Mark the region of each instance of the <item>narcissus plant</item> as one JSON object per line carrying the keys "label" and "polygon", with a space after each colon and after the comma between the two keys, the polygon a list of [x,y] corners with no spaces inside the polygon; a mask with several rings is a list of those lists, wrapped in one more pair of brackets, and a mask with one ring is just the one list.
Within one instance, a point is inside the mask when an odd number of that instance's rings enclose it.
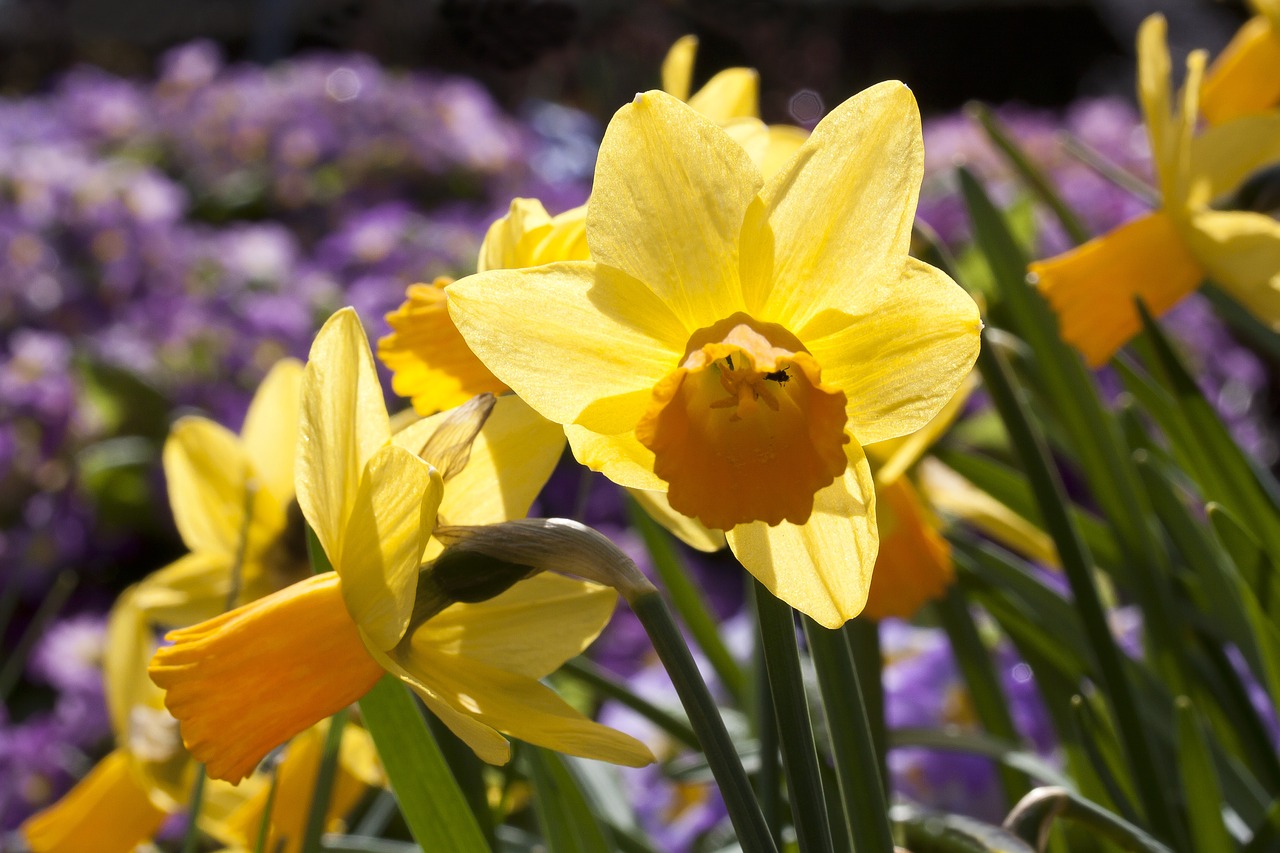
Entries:
{"label": "narcissus plant", "polygon": [[476,274],[446,288],[451,315],[468,344],[492,372],[543,415],[564,425],[577,459],[623,485],[665,492],[672,509],[722,531],[742,563],[773,593],[830,628],[841,624],[863,608],[877,548],[873,484],[863,445],[912,432],[927,423],[952,395],[976,359],[981,323],[974,301],[944,273],[907,255],[922,169],[922,144],[916,100],[904,84],[890,81],[867,90],[833,110],[781,169],[766,180],[745,149],[714,123],[666,92],[645,92],[614,115],[602,144],[585,228],[592,260]]}

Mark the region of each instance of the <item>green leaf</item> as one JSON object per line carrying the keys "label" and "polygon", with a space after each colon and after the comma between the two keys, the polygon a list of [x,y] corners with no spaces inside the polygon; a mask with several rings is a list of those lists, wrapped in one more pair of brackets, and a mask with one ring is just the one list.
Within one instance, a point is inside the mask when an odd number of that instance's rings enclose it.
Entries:
{"label": "green leaf", "polygon": [[432,736],[414,698],[399,680],[387,674],[358,702],[366,725],[373,739],[402,813],[414,838],[424,850],[446,850],[461,853],[485,853],[489,848],[466,800],[456,783],[440,750]]}
{"label": "green leaf", "polygon": [[538,747],[521,749],[523,762],[534,789],[534,803],[540,827],[550,853],[608,853],[615,849],[612,837],[593,812],[574,774],[558,754]]}
{"label": "green leaf", "polygon": [[1236,847],[1222,822],[1222,793],[1204,734],[1191,703],[1185,696],[1176,701],[1176,753],[1193,850],[1212,851],[1228,851]]}
{"label": "green leaf", "polygon": [[696,735],[686,721],[681,719],[632,692],[627,685],[585,657],[579,657],[564,663],[559,672],[593,688],[600,696],[616,701],[634,711],[656,725],[675,740],[688,747],[696,750],[701,748]]}
{"label": "green leaf", "polygon": [[899,728],[888,731],[889,745],[894,748],[916,747],[977,755],[988,757],[1042,785],[1054,785],[1070,788],[1076,787],[1074,781],[1050,762],[1027,750],[1019,743],[979,732],[966,732],[953,729],[913,728]]}
{"label": "green leaf", "polygon": [[316,853],[320,848],[320,840],[325,827],[325,820],[329,807],[338,764],[341,742],[348,712],[344,709],[330,717],[312,790],[312,797],[304,830],[302,849],[305,853]]}

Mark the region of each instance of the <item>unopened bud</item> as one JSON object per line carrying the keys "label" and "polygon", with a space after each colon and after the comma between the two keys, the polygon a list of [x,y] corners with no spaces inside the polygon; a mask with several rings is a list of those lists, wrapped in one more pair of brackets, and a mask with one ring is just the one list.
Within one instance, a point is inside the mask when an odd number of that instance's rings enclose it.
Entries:
{"label": "unopened bud", "polygon": [[445,553],[484,555],[512,567],[521,567],[573,576],[614,588],[630,602],[640,595],[656,590],[628,556],[604,535],[593,529],[572,520],[554,518],[550,519],[525,519],[477,527],[438,527],[434,534],[446,547]]}

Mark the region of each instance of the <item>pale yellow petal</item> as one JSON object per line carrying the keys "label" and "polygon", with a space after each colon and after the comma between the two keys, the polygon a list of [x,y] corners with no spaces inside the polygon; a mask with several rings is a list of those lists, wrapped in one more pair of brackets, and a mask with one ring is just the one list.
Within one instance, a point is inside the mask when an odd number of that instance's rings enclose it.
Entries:
{"label": "pale yellow petal", "polygon": [[1219,284],[1263,322],[1274,329],[1280,328],[1280,222],[1262,214],[1247,212],[1202,211],[1194,215],[1188,236],[1192,252],[1203,265],[1208,277]]}
{"label": "pale yellow petal", "polygon": [[508,213],[490,226],[482,243],[477,264],[477,271],[482,272],[495,269],[512,269],[529,265],[526,248],[529,235],[541,235],[550,230],[551,218],[538,199],[516,198],[511,203]]}
{"label": "pale yellow petal", "polygon": [[1090,367],[1098,368],[1142,328],[1133,300],[1140,296],[1150,311],[1158,317],[1199,286],[1204,274],[1196,257],[1187,248],[1179,223],[1162,211],[1137,218],[1066,253],[1030,264],[1030,272],[1037,278],[1039,288],[1057,314],[1062,338],[1081,352]]}
{"label": "pale yellow petal", "polygon": [[532,678],[477,662],[470,658],[458,658],[435,651],[414,656],[415,667],[431,673],[430,685],[454,708],[464,710],[478,721],[510,736],[563,753],[629,766],[643,766],[653,762],[654,757],[646,746],[630,736],[591,721],[575,710],[551,690]]}
{"label": "pale yellow petal", "polygon": [[689,97],[698,42],[697,36],[685,35],[677,40],[668,51],[661,68],[662,89],[677,99],[684,101]]}
{"label": "pale yellow petal", "polygon": [[648,514],[679,539],[694,549],[704,552],[718,551],[726,546],[726,539],[723,531],[708,528],[696,520],[677,512],[671,508],[665,492],[630,488],[629,492]]}
{"label": "pale yellow petal", "polygon": [[451,705],[440,693],[434,683],[435,673],[416,666],[416,659],[371,649],[374,657],[385,669],[412,689],[423,701],[431,712],[455,735],[469,746],[481,760],[495,766],[505,765],[510,759],[510,744],[504,737],[491,727],[475,719],[470,713],[470,709],[465,713]]}
{"label": "pale yellow petal", "polygon": [[212,617],[226,610],[232,582],[233,556],[220,554],[192,553],[149,575],[134,588],[134,603],[152,624],[163,628],[184,627]]}
{"label": "pale yellow petal", "polygon": [[140,695],[155,689],[146,675],[147,662],[156,644],[156,639],[144,612],[136,603],[137,586],[126,589],[119,595],[109,614],[103,652],[103,683],[107,708],[113,732],[120,736],[128,731],[130,713]]}
{"label": "pale yellow petal", "polygon": [[69,792],[54,804],[27,819],[18,830],[33,853],[130,853],[139,845],[151,839],[168,815],[151,803],[146,791],[135,777],[127,750],[117,749],[106,756]]}
{"label": "pale yellow petal", "polygon": [[540,414],[558,423],[579,422],[610,433],[627,431],[640,419],[651,386],[674,368],[687,342],[684,326],[643,284],[613,269],[588,262],[566,262],[531,269],[494,271],[465,278],[446,288],[451,316],[470,347],[490,369]]}
{"label": "pale yellow petal", "polygon": [[[769,128],[761,121],[755,118],[738,118],[730,121],[722,126],[726,134],[743,148],[758,168],[762,166],[769,154],[770,140]],[[762,176],[768,177],[767,173],[762,171]]]}
{"label": "pale yellow petal", "polygon": [[350,614],[364,633],[381,648],[389,649],[397,643],[407,627],[413,608],[418,572],[444,489],[439,473],[417,456],[401,447],[390,445],[376,452],[365,467],[342,541],[342,549],[333,565],[342,578],[342,596]]}
{"label": "pale yellow petal", "polygon": [[690,332],[744,309],[739,278],[739,239],[745,214],[763,181],[745,150],[709,120],[666,93],[655,91],[639,95],[615,114],[601,144],[587,218],[588,243],[594,260],[640,280],[665,302]]}
{"label": "pale yellow petal", "polygon": [[1153,14],[1146,18],[1140,26],[1137,41],[1138,65],[1138,96],[1151,145],[1153,159],[1162,192],[1167,204],[1176,197],[1178,127],[1173,111],[1173,96],[1171,78],[1172,67],[1166,40],[1166,23],[1163,15]]}
{"label": "pale yellow petal", "polygon": [[765,179],[769,179],[784,168],[809,137],[809,132],[801,128],[789,125],[769,125],[767,129],[768,135],[768,143],[763,160],[757,162]]}
{"label": "pale yellow petal", "polygon": [[435,652],[470,659],[535,679],[547,676],[567,660],[582,653],[606,626],[614,611],[618,595],[610,588],[555,574],[541,574],[521,582],[491,600],[475,604],[455,604],[415,629],[409,643],[415,653]]}
{"label": "pale yellow petal", "polygon": [[963,411],[970,396],[978,385],[977,375],[971,372],[939,413],[922,428],[906,436],[864,446],[864,450],[872,462],[877,488],[892,484],[917,462],[937,440],[943,436]]}
{"label": "pale yellow petal", "polygon": [[653,473],[654,453],[640,443],[632,432],[604,435],[576,425],[566,424],[564,430],[570,446],[576,459],[590,469],[601,473],[615,483],[631,488],[663,492],[668,485]]}
{"label": "pale yellow petal", "polygon": [[848,428],[861,445],[901,436],[922,428],[942,409],[969,374],[978,352],[982,324],[974,299],[942,272],[909,256],[896,274],[883,272],[887,285],[867,289],[858,305],[847,298],[844,310],[833,310],[817,316],[798,334],[823,369],[823,381],[841,389],[847,396]]}
{"label": "pale yellow petal", "polygon": [[[1257,169],[1280,160],[1280,113],[1270,112],[1241,118],[1220,126],[1208,128],[1191,141],[1191,188],[1189,204],[1202,206],[1224,194],[1234,190]],[[1280,70],[1276,77],[1280,81]]]}
{"label": "pale yellow petal", "polygon": [[688,105],[717,124],[724,124],[736,118],[749,117],[758,117],[759,75],[754,69],[740,67],[726,69],[717,73],[697,92],[688,99]]}
{"label": "pale yellow petal", "polygon": [[925,459],[919,469],[921,491],[937,510],[957,517],[971,524],[985,535],[1013,550],[1047,566],[1058,567],[1060,563],[1052,538],[1033,524],[935,459]]}
{"label": "pale yellow petal", "polygon": [[828,308],[848,311],[871,292],[891,289],[908,248],[923,168],[923,150],[919,114],[913,94],[904,84],[892,80],[870,88],[844,102],[823,119],[784,167],[771,177],[761,193],[763,211],[744,228],[742,273],[748,312],[758,319],[798,330]]}
{"label": "pale yellow petal", "polygon": [[341,549],[341,534],[352,509],[365,462],[390,439],[390,424],[368,341],[354,309],[343,308],[327,321],[313,342],[302,385],[302,407],[296,473],[297,500],[305,516],[331,560]]}
{"label": "pale yellow petal", "polygon": [[806,614],[825,627],[834,629],[860,613],[865,603],[878,550],[878,537],[874,501],[874,488],[869,465],[858,444],[848,443],[849,467],[839,480],[816,494],[813,514],[804,526],[784,522],[772,528],[760,522],[736,527],[727,533],[728,544],[743,566],[777,597]]}
{"label": "pale yellow petal", "polygon": [[303,364],[295,359],[285,358],[276,363],[261,382],[250,404],[241,433],[245,452],[253,467],[254,475],[276,501],[283,505],[292,501],[294,493],[294,466],[297,448]]}
{"label": "pale yellow petal", "polygon": [[586,219],[587,205],[584,204],[561,213],[551,219],[550,228],[540,235],[536,240],[532,240],[528,254],[528,266],[571,260],[590,260],[590,255],[586,235]]}
{"label": "pale yellow petal", "polygon": [[176,524],[185,544],[193,551],[234,554],[239,547],[243,533],[250,485],[248,460],[237,436],[221,425],[201,417],[183,417],[173,425],[162,453],[170,504]]}
{"label": "pale yellow petal", "polygon": [[[455,525],[483,525],[524,517],[562,456],[565,440],[562,428],[540,416],[515,395],[508,395],[499,399],[475,442],[467,465],[448,482],[438,512],[439,524]],[[405,436],[406,446],[412,450],[416,435]],[[394,439],[400,444],[402,432]]]}
{"label": "pale yellow petal", "polygon": [[1201,108],[1206,120],[1212,124],[1221,124],[1242,116],[1259,113],[1280,103],[1280,37],[1273,22],[1264,15],[1258,15],[1246,22],[1210,67],[1203,84],[1201,96]]}

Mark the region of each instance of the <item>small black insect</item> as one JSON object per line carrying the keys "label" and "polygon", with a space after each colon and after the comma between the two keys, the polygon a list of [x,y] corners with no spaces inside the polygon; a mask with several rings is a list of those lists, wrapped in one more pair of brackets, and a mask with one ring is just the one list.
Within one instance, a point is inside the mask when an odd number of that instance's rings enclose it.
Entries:
{"label": "small black insect", "polygon": [[767,380],[771,380],[780,384],[784,384],[789,381],[791,377],[788,372],[788,368],[785,367],[778,370],[766,373],[764,377]]}
{"label": "small black insect", "polygon": [[734,370],[733,364],[732,355],[728,355],[724,358],[730,371]]}

